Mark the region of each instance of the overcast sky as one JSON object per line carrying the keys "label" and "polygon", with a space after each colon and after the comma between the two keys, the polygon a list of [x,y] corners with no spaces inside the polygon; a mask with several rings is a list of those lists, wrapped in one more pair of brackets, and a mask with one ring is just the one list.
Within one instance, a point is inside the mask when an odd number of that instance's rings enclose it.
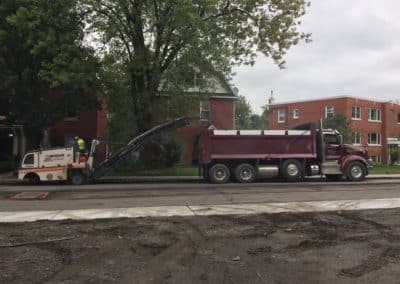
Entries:
{"label": "overcast sky", "polygon": [[239,90],[239,94],[246,96],[255,112],[260,113],[261,106],[266,104],[270,91],[274,90],[276,102],[282,102],[310,98],[320,98],[344,95],[348,95],[383,100],[400,100],[400,0],[312,0],[307,14],[303,19],[301,30],[312,33],[312,42],[308,44],[301,44],[292,48],[286,56],[286,69],[281,70],[270,60],[261,55],[254,66],[244,66],[237,68],[233,83]]}

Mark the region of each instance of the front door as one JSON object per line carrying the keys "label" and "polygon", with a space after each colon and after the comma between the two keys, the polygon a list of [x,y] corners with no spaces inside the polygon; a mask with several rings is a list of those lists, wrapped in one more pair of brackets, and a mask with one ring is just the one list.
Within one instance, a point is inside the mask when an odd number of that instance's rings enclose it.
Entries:
{"label": "front door", "polygon": [[324,134],[325,152],[325,160],[328,161],[337,160],[340,158],[341,154],[341,147],[340,142],[339,135],[335,134]]}

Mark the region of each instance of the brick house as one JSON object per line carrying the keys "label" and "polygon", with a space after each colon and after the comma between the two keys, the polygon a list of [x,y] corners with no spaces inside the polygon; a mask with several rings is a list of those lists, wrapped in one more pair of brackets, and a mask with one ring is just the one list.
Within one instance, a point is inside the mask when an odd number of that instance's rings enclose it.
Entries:
{"label": "brick house", "polygon": [[[199,122],[194,124],[189,127],[178,129],[176,133],[183,143],[184,147],[184,152],[181,160],[185,163],[191,163],[196,160],[197,154],[195,148],[199,134],[212,123],[217,129],[233,129],[235,126],[235,103],[236,97],[235,92],[222,76],[217,75],[210,79],[214,81],[213,87],[206,90],[201,90],[196,84],[194,79],[194,85],[186,91],[187,95],[204,96],[204,100],[197,101],[196,105],[187,114],[200,117]],[[107,137],[107,109],[104,105],[100,110],[92,110],[70,111],[66,113],[66,117],[51,127],[46,139],[46,143],[52,147],[63,147],[72,140],[76,136],[80,136],[89,144],[92,139],[97,138],[103,139]],[[6,126],[1,124],[1,120],[6,118],[0,116],[0,145],[3,149],[1,153],[0,160],[9,160],[13,157],[20,157],[33,146],[28,145],[22,125]],[[94,161],[99,161],[105,158],[107,150],[105,145],[99,145]],[[168,115],[160,115],[157,122],[164,122],[170,118]],[[164,97],[158,103],[164,107],[165,100],[169,97]]]}
{"label": "brick house", "polygon": [[183,143],[184,147],[182,158],[182,162],[189,164],[197,162],[197,156],[196,147],[200,133],[212,124],[217,129],[235,129],[235,102],[237,98],[236,93],[238,91],[231,87],[230,85],[222,75],[216,73],[214,77],[208,79],[213,81],[213,87],[205,90],[196,86],[196,80],[194,80],[193,87],[186,91],[187,95],[195,94],[197,96],[203,96],[205,100],[200,100],[199,104],[190,111],[190,115],[200,117],[199,122],[187,127],[175,130],[177,135]]}
{"label": "brick house", "polygon": [[271,129],[287,129],[303,123],[311,122],[315,122],[335,114],[342,114],[351,120],[352,136],[352,143],[356,145],[361,145],[367,147],[371,159],[376,163],[388,164],[390,159],[389,154],[391,149],[400,147],[400,106],[398,103],[378,101],[346,96],[323,99],[314,99],[277,104],[273,103],[269,105],[269,124]]}
{"label": "brick house", "polygon": [[[66,117],[54,125],[50,130],[50,144],[52,147],[63,146],[74,141],[74,137],[78,136],[84,139],[87,143],[86,148],[90,147],[90,142],[94,139],[106,139],[107,131],[107,109],[104,107],[98,110],[82,110]],[[95,163],[106,158],[106,144],[101,144],[96,148],[97,150],[95,156]]]}

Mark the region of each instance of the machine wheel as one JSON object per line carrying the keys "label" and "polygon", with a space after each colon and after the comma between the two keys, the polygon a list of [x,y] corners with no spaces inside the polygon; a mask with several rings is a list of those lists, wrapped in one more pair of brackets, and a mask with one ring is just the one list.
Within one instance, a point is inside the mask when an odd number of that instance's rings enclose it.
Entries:
{"label": "machine wheel", "polygon": [[301,179],[302,177],[302,167],[301,163],[298,160],[292,159],[283,162],[281,168],[281,172],[286,181],[297,181]]}
{"label": "machine wheel", "polygon": [[86,183],[86,178],[82,173],[78,172],[73,172],[70,178],[70,183],[74,185],[82,185],[82,184]]}
{"label": "machine wheel", "polygon": [[40,184],[40,178],[37,174],[31,173],[29,174],[28,174],[22,179],[26,182],[30,184],[35,185]]}
{"label": "machine wheel", "polygon": [[351,181],[361,181],[365,179],[366,173],[366,168],[364,164],[358,161],[353,161],[346,167],[346,171],[345,171],[347,179]]}
{"label": "machine wheel", "polygon": [[329,181],[340,181],[342,179],[343,175],[339,174],[334,174],[330,175],[326,175],[326,179]]}
{"label": "machine wheel", "polygon": [[230,171],[228,167],[224,164],[219,163],[214,165],[210,168],[208,177],[211,182],[214,183],[218,183],[220,184],[225,183],[229,180],[230,176]]}
{"label": "machine wheel", "polygon": [[250,183],[254,181],[257,175],[256,170],[252,165],[247,163],[243,163],[238,165],[235,170],[235,177],[238,182],[243,183]]}

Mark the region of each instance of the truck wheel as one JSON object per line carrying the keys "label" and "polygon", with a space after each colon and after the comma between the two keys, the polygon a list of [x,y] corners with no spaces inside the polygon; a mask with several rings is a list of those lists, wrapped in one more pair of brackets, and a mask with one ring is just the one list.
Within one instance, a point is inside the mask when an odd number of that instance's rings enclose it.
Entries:
{"label": "truck wheel", "polygon": [[282,163],[281,170],[282,176],[288,181],[297,181],[301,179],[302,175],[302,168],[301,164],[298,160],[292,159],[288,160],[287,160]]}
{"label": "truck wheel", "polygon": [[346,176],[348,180],[353,181],[361,181],[365,179],[366,173],[366,168],[364,164],[358,161],[352,161],[347,167],[345,173],[346,171]]}
{"label": "truck wheel", "polygon": [[256,177],[256,173],[257,174],[255,169],[252,165],[247,163],[243,163],[243,164],[238,165],[235,170],[235,177],[239,183],[250,183],[254,181]]}
{"label": "truck wheel", "polygon": [[218,183],[220,184],[225,183],[229,180],[230,176],[230,171],[228,167],[224,164],[219,163],[212,166],[209,171],[209,180],[213,183]]}
{"label": "truck wheel", "polygon": [[73,172],[70,179],[70,183],[73,185],[81,185],[85,183],[86,182],[86,178],[82,173],[78,172],[74,172],[74,174]]}

